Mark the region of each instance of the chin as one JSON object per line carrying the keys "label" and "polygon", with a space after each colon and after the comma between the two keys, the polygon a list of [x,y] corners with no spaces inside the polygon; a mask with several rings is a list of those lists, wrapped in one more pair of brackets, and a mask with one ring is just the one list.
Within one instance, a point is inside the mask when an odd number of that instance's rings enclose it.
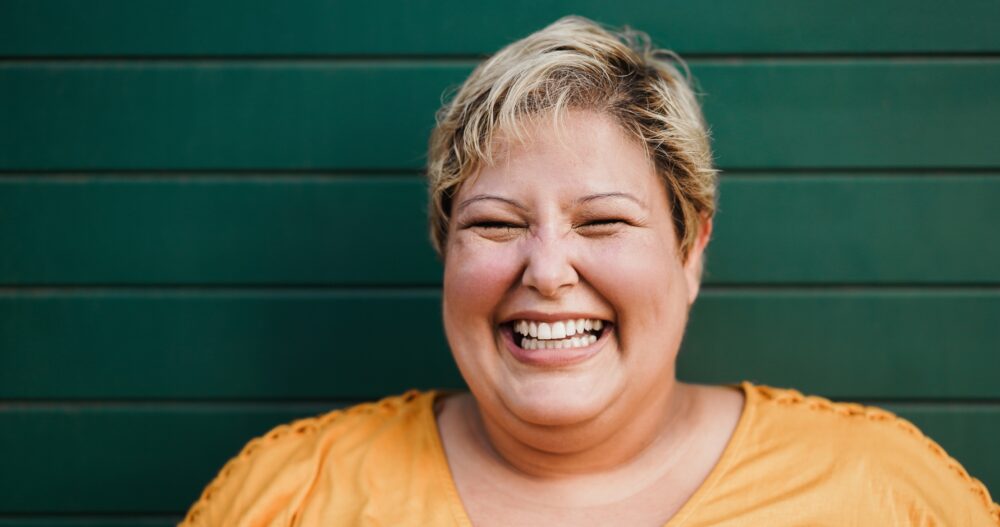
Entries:
{"label": "chin", "polygon": [[526,379],[519,379],[511,384],[499,394],[504,405],[518,420],[537,426],[569,426],[585,424],[601,415],[617,398],[619,390],[605,379],[598,382],[588,376],[583,376],[550,373]]}

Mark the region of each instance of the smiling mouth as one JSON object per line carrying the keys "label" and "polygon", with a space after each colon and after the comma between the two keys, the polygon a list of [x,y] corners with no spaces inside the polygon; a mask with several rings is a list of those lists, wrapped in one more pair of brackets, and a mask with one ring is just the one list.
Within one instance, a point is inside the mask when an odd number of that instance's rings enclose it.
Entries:
{"label": "smiling mouth", "polygon": [[519,347],[524,350],[567,349],[583,348],[595,343],[607,332],[611,330],[613,324],[607,321],[596,319],[572,319],[564,321],[548,322],[541,322],[529,320],[516,320],[508,322],[502,325],[505,331],[509,331],[513,341]]}

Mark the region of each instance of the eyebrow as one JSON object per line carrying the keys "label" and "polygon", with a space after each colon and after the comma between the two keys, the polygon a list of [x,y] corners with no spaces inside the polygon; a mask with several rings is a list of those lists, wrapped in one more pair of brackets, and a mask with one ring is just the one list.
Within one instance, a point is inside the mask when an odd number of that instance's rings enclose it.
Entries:
{"label": "eyebrow", "polygon": [[[644,209],[648,207],[634,195],[624,192],[607,192],[588,195],[575,200],[577,204],[584,204],[595,200],[609,198],[623,198],[632,201]],[[528,210],[524,205],[514,200],[495,195],[483,194],[474,196],[463,201],[458,205],[457,212],[476,202],[491,200],[499,201],[510,205],[523,211]]]}
{"label": "eyebrow", "polygon": [[625,192],[607,192],[603,193],[598,193],[582,197],[576,200],[578,204],[582,204],[599,199],[610,198],[623,198],[632,201],[644,209],[647,209],[646,205],[640,199],[633,195]]}
{"label": "eyebrow", "polygon": [[480,195],[476,195],[461,202],[458,207],[456,212],[461,210],[472,203],[488,200],[496,200],[510,205],[523,211],[528,210],[525,206],[514,200],[495,195],[482,194]]}

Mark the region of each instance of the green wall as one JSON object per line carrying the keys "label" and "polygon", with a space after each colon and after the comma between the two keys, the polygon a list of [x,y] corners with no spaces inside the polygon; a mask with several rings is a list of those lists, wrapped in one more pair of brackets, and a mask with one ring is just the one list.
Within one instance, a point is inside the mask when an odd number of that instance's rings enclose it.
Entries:
{"label": "green wall", "polygon": [[426,139],[443,92],[459,83],[481,57],[567,13],[581,14],[612,24],[631,23],[687,57],[699,84],[723,173],[720,208],[703,295],[696,306],[680,363],[683,378],[711,382],[748,380],[881,405],[912,419],[995,492],[1000,492],[1000,136],[1000,2],[739,0],[642,2],[460,1],[372,3],[323,1],[233,0],[4,0],[0,5],[0,526],[169,525],[177,521],[219,467],[250,438],[283,421],[411,388],[461,386],[445,346],[438,315],[440,267],[425,240],[422,165]]}

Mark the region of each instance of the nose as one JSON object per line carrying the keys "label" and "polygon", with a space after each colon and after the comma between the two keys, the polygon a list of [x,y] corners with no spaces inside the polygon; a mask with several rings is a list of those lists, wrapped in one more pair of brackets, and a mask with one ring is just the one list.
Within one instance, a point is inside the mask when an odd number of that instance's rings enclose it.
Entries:
{"label": "nose", "polygon": [[559,237],[535,237],[532,243],[526,245],[526,264],[522,278],[522,284],[537,291],[541,295],[547,298],[556,298],[570,289],[579,282],[579,276],[573,264],[567,241]]}

